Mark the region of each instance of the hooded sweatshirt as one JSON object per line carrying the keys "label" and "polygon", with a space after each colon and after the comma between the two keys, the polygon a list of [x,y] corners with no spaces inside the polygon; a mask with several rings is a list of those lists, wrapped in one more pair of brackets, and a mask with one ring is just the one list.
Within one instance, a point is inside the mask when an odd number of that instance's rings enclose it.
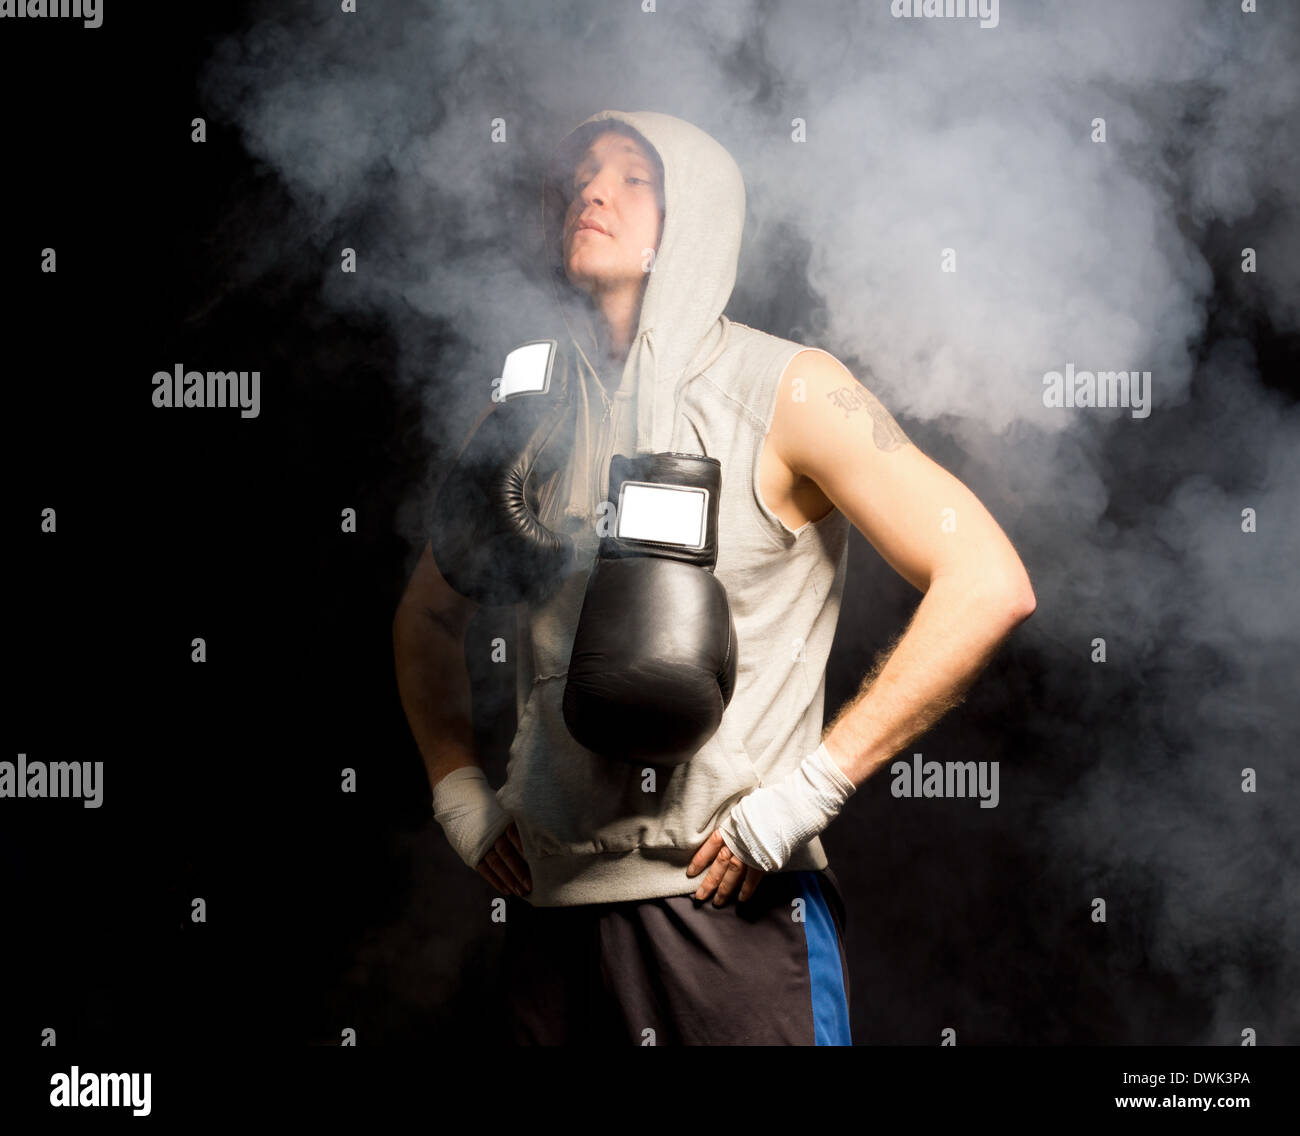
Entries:
{"label": "hooded sweatshirt", "polygon": [[[571,416],[540,456],[530,487],[542,523],[573,535],[578,551],[574,568],[549,601],[517,607],[517,728],[498,800],[517,824],[534,885],[528,900],[537,907],[638,900],[694,892],[701,877],[687,877],[685,867],[742,796],[791,772],[819,745],[823,722],[826,663],[836,626],[847,563],[848,520],[836,509],[794,531],[766,506],[758,485],[759,457],[772,422],[782,373],[804,345],[730,321],[723,313],[734,286],[745,214],[745,185],[735,161],[719,143],[697,127],[664,113],[604,110],[584,121],[562,142],[543,182],[543,237],[555,290],[556,371],[570,395]],[[739,641],[734,694],[715,735],[683,765],[641,768],[594,754],[573,740],[563,720],[562,701],[570,654],[599,540],[596,521],[606,499],[611,455],[668,452],[704,454],[721,461],[717,577],[726,589]],[[611,119],[633,127],[662,164],[665,218],[659,246],[644,292],[637,330],[619,374],[598,356],[594,317],[586,299],[564,278],[561,245],[574,163]],[[783,870],[820,869],[828,863],[819,837],[801,848]]]}

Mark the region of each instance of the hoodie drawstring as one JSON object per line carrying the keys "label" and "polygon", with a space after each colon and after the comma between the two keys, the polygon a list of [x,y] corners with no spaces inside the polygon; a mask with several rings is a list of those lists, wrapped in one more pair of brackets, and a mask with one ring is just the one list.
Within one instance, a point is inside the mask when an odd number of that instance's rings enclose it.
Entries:
{"label": "hoodie drawstring", "polygon": [[[648,327],[639,331],[635,348],[637,355],[634,371],[636,378],[637,432],[637,450],[642,453],[655,452],[657,387],[658,383],[658,361],[655,349],[653,327]],[[647,354],[649,358],[649,367],[645,366]]]}

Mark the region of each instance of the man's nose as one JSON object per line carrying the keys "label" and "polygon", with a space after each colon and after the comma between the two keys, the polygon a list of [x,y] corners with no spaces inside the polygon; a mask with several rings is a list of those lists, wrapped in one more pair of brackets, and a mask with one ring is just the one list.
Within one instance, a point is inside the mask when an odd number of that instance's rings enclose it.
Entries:
{"label": "man's nose", "polygon": [[610,177],[603,175],[599,175],[587,183],[580,195],[585,204],[597,204],[603,206],[608,203],[610,191]]}

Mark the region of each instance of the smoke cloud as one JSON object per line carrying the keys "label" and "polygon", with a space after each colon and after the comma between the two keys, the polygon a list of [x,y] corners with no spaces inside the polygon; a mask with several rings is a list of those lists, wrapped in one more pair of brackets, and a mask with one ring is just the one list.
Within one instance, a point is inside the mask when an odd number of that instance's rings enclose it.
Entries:
{"label": "smoke cloud", "polygon": [[[749,214],[733,317],[832,351],[872,388],[917,439],[945,437],[961,456],[945,464],[979,491],[1030,567],[1039,607],[1016,640],[1035,654],[1039,674],[1018,710],[1046,765],[1065,753],[1084,764],[1065,795],[1049,800],[1022,838],[1087,900],[1106,895],[1112,920],[1142,919],[1149,960],[1209,1006],[1201,1033],[1170,1041],[1232,1043],[1243,1024],[1258,1027],[1261,1041],[1300,1040],[1296,742],[1300,433],[1295,393],[1260,371],[1257,331],[1293,337],[1300,323],[1300,221],[1297,217],[1300,9],[1201,2],[1002,3],[996,28],[959,18],[894,18],[889,2],[736,0],[693,4],[427,2],[343,15],[319,4],[267,4],[264,18],[215,46],[199,87],[209,113],[237,125],[246,149],[276,172],[296,206],[272,246],[234,267],[236,281],[251,282],[288,245],[320,251],[322,296],[334,309],[382,316],[403,348],[394,382],[424,398],[429,446],[455,446],[509,347],[533,335],[547,305],[539,229],[541,165],[563,134],[600,107],[664,110],[700,125],[731,151],[746,176]],[[1044,375],[1076,370],[1151,372],[1149,417],[1121,408],[1045,406]],[[1051,779],[1027,761],[1003,772],[1003,800],[1032,778]],[[433,326],[454,337],[435,371],[422,349]],[[404,537],[422,543],[423,499],[400,512]],[[336,271],[342,246],[358,248],[358,274]],[[1256,770],[1258,792],[1241,792],[1244,768]],[[1244,248],[1255,249],[1257,271],[1242,272]],[[490,141],[495,118],[505,120],[506,141]],[[1091,661],[1097,638],[1106,639],[1106,663]]]}

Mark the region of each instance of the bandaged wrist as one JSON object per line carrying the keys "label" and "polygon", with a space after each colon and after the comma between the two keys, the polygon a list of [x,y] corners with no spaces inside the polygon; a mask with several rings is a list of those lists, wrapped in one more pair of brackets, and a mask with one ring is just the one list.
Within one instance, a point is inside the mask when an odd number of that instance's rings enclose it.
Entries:
{"label": "bandaged wrist", "polygon": [[755,789],[735,805],[720,829],[725,844],[744,864],[770,872],[782,869],[795,852],[830,823],[857,788],[835,761],[823,745],[803,760],[799,768],[776,783]]}
{"label": "bandaged wrist", "polygon": [[468,867],[475,868],[510,824],[512,817],[500,806],[495,792],[490,788],[483,770],[475,765],[456,769],[442,777],[434,787],[432,797],[434,816],[442,828],[453,848]]}

